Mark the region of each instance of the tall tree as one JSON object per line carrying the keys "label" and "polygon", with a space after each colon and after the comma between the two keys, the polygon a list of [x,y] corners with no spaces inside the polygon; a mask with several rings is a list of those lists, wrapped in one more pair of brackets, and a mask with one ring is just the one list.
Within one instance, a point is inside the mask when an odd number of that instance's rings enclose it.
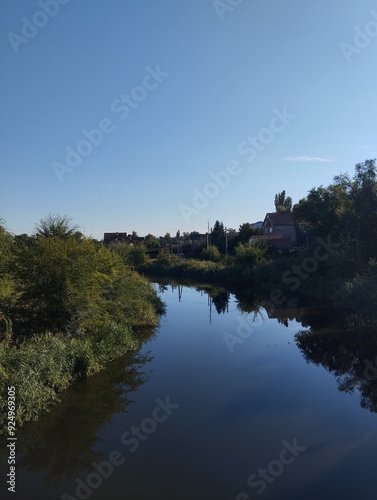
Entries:
{"label": "tall tree", "polygon": [[58,214],[54,214],[50,213],[47,217],[43,218],[37,225],[36,223],[36,229],[35,233],[37,237],[55,237],[59,238],[64,239],[71,237],[76,233],[82,234],[78,230],[78,226],[72,224],[72,219],[67,216],[62,216]]}
{"label": "tall tree", "polygon": [[224,254],[225,252],[225,231],[223,223],[223,222],[216,221],[212,230],[211,231],[211,245],[213,245],[217,246],[221,253]]}
{"label": "tall tree", "polygon": [[377,188],[375,160],[367,160],[363,163],[358,163],[355,167],[355,173],[352,194],[352,200],[353,202],[361,237],[363,238],[376,236],[377,227],[376,223],[377,207]]}
{"label": "tall tree", "polygon": [[286,197],[286,193],[284,189],[283,191],[275,195],[275,201],[274,199],[275,208],[276,212],[291,212],[292,208],[292,198],[290,197]]}

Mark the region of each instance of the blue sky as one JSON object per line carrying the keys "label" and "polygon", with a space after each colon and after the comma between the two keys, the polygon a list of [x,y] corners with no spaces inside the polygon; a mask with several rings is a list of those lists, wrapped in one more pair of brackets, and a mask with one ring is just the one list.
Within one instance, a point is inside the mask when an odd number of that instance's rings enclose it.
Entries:
{"label": "blue sky", "polygon": [[126,0],[120,1],[56,0],[2,0],[0,22],[2,147],[0,178],[0,214],[9,229],[16,234],[33,232],[34,224],[51,212],[70,216],[88,234],[100,239],[107,230],[159,234],[197,230],[203,232],[218,219],[227,227],[238,228],[241,223],[262,220],[266,212],[274,210],[274,195],[284,189],[295,203],[312,187],[329,184],[339,172],[354,172],[354,164],[377,156],[376,113],[377,2],[373,1],[303,0]]}

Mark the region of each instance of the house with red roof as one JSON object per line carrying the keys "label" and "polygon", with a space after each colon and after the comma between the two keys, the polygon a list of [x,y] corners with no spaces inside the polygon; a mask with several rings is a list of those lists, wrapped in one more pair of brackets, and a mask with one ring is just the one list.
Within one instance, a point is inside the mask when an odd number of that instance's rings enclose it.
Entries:
{"label": "house with red roof", "polygon": [[294,218],[292,212],[276,212],[274,213],[267,213],[262,225],[262,235],[258,235],[252,236],[252,242],[254,241],[263,240],[269,242],[280,250],[285,250],[293,248],[297,242],[297,238]]}

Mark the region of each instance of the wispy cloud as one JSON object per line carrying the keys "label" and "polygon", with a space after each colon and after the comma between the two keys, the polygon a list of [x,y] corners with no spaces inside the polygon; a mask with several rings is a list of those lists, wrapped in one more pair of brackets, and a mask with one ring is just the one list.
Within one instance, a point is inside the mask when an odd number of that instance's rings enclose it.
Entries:
{"label": "wispy cloud", "polygon": [[318,157],[304,156],[300,156],[296,157],[287,157],[283,159],[289,161],[309,162],[330,162],[331,160],[327,158]]}

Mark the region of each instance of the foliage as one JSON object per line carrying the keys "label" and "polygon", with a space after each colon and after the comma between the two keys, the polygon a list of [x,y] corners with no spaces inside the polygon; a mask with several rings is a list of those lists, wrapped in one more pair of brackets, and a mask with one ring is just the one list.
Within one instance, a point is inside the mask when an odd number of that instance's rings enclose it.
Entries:
{"label": "foliage", "polygon": [[229,238],[228,245],[228,253],[230,254],[235,252],[235,250],[239,243],[249,243],[250,239],[253,235],[261,234],[261,230],[255,227],[250,223],[247,222],[240,225],[238,233],[234,234],[235,232],[231,235],[233,236]]}
{"label": "foliage", "polygon": [[143,264],[147,261],[146,250],[146,246],[141,244],[132,245],[121,242],[115,242],[110,245],[109,249],[120,257],[124,263],[131,268],[134,269]]}
{"label": "foliage", "polygon": [[354,315],[359,316],[359,321],[362,320],[364,324],[370,323],[377,326],[376,309],[375,305],[377,298],[377,263],[376,259],[371,259],[365,271],[361,273],[357,273],[350,279],[346,280],[344,284],[336,293],[336,302],[339,307],[346,309]]}
{"label": "foliage", "polygon": [[223,222],[219,222],[217,219],[216,221],[212,230],[211,229],[210,238],[211,246],[216,246],[218,250],[219,250],[221,254],[225,254],[225,245],[226,241],[225,236],[225,230]]}
{"label": "foliage", "polygon": [[140,339],[129,329],[125,328],[114,322],[108,321],[94,331],[93,335],[77,338],[59,334],[54,335],[50,333],[38,335],[16,346],[4,343],[0,343],[0,434],[6,424],[7,386],[16,386],[17,395],[16,424],[20,425],[29,420],[37,418],[40,413],[49,409],[60,400],[61,393],[73,382],[79,378],[86,377],[98,372],[105,367],[107,363],[127,352],[140,346]]}
{"label": "foliage", "polygon": [[286,193],[284,189],[283,191],[275,195],[275,201],[274,199],[275,208],[276,212],[291,212],[292,208],[292,198],[290,197],[286,197]]}
{"label": "foliage", "polygon": [[225,265],[211,261],[207,261],[192,259],[183,259],[175,255],[172,255],[161,253],[155,261],[148,262],[146,265],[140,267],[139,271],[150,275],[161,276],[181,277],[186,278],[197,278],[203,281],[211,282],[218,280],[216,278],[223,279],[223,273],[225,269]]}
{"label": "foliage", "polygon": [[252,224],[248,223],[244,223],[239,226],[239,242],[242,243],[248,243],[251,237],[254,235],[260,234],[260,230],[253,226]]}
{"label": "foliage", "polygon": [[254,267],[258,265],[264,265],[267,261],[268,246],[266,242],[262,240],[263,241],[256,241],[251,244],[239,243],[235,251],[235,258],[236,262],[244,265],[250,268]]}
{"label": "foliage", "polygon": [[[23,235],[14,238],[0,222],[0,331],[3,335],[0,339],[0,411],[5,415],[7,387],[14,384],[17,388],[17,422],[21,423],[35,417],[59,400],[59,395],[75,378],[92,374],[103,368],[107,362],[140,345],[138,328],[158,325],[159,314],[163,313],[163,305],[148,281],[133,270],[124,260],[123,247],[117,252],[112,251],[79,233],[67,217],[50,216],[39,223],[34,237]],[[127,255],[135,265],[145,262],[145,246],[133,254],[131,246]]]}
{"label": "foliage", "polygon": [[221,254],[217,246],[216,245],[212,245],[208,248],[202,248],[202,250],[200,256],[202,260],[209,260],[215,262],[219,262],[221,259]]}
{"label": "foliage", "polygon": [[160,240],[156,237],[151,234],[148,234],[145,238],[145,244],[147,248],[159,247],[160,245]]}
{"label": "foliage", "polygon": [[167,232],[164,237],[161,238],[161,244],[163,248],[171,248],[173,240],[169,232]]}
{"label": "foliage", "polygon": [[182,253],[188,258],[199,259],[203,258],[201,256],[202,252],[207,246],[206,242],[203,242],[195,244],[186,243],[182,245]]}
{"label": "foliage", "polygon": [[14,301],[14,283],[10,274],[9,269],[12,257],[12,236],[5,228],[3,221],[0,218],[0,337],[4,335],[9,337],[12,331],[11,320],[9,316],[9,310]]}
{"label": "foliage", "polygon": [[355,173],[353,179],[343,173],[335,177],[333,183],[327,187],[312,188],[306,198],[302,199],[292,208],[296,219],[312,241],[318,236],[324,237],[330,234],[336,240],[352,241],[358,249],[358,265],[365,265],[370,258],[377,257],[377,183],[376,160],[368,160],[355,166]]}
{"label": "foliage", "polygon": [[128,260],[125,262],[132,268],[136,268],[141,265],[145,263],[147,259],[146,253],[146,249],[145,245],[135,245],[130,247],[129,251]]}
{"label": "foliage", "polygon": [[196,231],[192,231],[189,235],[189,237],[192,242],[196,242],[198,239],[200,235],[200,233]]}
{"label": "foliage", "polygon": [[66,239],[75,236],[78,240],[81,234],[78,230],[78,226],[72,224],[72,219],[67,216],[61,216],[57,214],[51,214],[51,213],[39,222],[36,226],[36,236],[45,238],[52,237],[56,237],[62,239]]}
{"label": "foliage", "polygon": [[135,299],[141,299],[146,291],[146,286],[139,276],[124,265],[120,256],[103,247],[98,248],[89,238],[78,241],[74,238],[60,238],[54,236],[46,238],[37,238],[27,247],[17,251],[13,269],[18,295],[14,310],[14,315],[20,328],[31,332],[44,331],[73,333],[77,334],[88,332],[94,326],[113,318],[117,321],[132,324],[139,313],[143,318],[151,317],[151,310],[141,301],[146,310],[141,312],[142,307],[136,307]]}
{"label": "foliage", "polygon": [[157,260],[158,264],[162,266],[168,267],[181,261],[181,259],[175,255],[167,252],[162,252],[158,255]]}

